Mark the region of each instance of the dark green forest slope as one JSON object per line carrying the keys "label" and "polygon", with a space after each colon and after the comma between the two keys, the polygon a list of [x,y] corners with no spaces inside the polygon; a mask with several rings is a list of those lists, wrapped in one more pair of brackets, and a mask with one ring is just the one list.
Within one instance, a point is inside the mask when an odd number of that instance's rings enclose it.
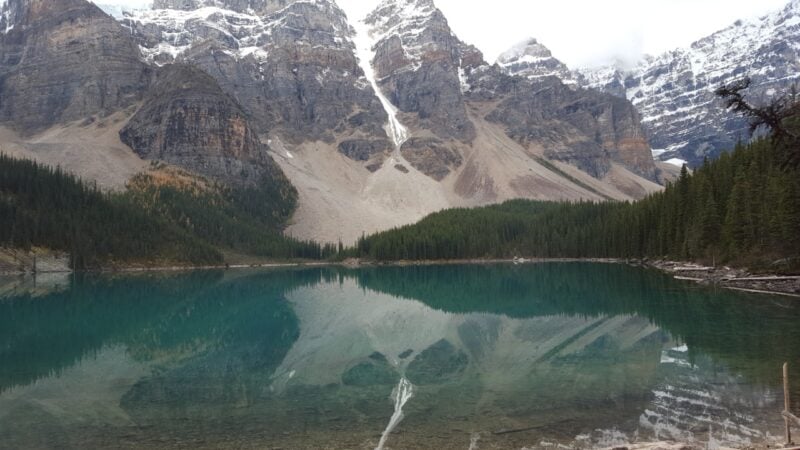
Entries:
{"label": "dark green forest slope", "polygon": [[66,251],[72,255],[72,267],[79,269],[95,268],[106,265],[219,264],[223,263],[222,248],[277,259],[304,258],[318,259],[333,252],[333,246],[323,247],[315,243],[299,241],[282,237],[281,228],[293,210],[294,203],[273,204],[276,197],[267,183],[263,189],[256,187],[233,189],[193,179],[184,183],[164,182],[164,171],[152,171],[134,178],[125,193],[105,193],[70,174],[29,161],[16,159],[0,154],[0,246],[28,249],[34,246]]}

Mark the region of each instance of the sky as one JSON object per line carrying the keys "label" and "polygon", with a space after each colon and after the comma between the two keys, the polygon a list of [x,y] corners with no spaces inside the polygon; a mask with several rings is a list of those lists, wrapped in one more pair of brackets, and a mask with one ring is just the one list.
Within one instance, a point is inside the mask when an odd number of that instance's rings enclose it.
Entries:
{"label": "sky", "polygon": [[[487,61],[494,62],[498,55],[516,43],[531,37],[536,38],[553,52],[554,56],[572,67],[595,66],[617,61],[631,66],[646,54],[656,55],[676,48],[688,46],[696,40],[728,26],[740,19],[754,18],[782,8],[789,0],[435,0],[436,4],[444,13],[453,29],[462,41],[476,45],[484,54]],[[351,18],[361,19],[381,0],[336,0]],[[151,0],[96,0],[97,3],[119,4],[136,7],[148,4]]]}

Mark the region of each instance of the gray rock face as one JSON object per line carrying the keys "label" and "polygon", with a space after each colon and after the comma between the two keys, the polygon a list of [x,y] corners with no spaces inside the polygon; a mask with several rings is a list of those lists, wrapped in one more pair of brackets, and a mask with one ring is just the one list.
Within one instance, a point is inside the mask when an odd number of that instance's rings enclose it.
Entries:
{"label": "gray rock face", "polygon": [[[578,89],[575,82],[568,86],[549,74],[549,70],[569,72],[546,48],[534,40],[526,41],[505,54],[501,59],[506,65],[489,67],[478,50],[461,42],[453,33],[443,15],[430,0],[386,0],[365,19],[375,40],[373,64],[382,87],[392,101],[416,127],[431,132],[439,141],[428,139],[415,140],[403,147],[403,155],[417,168],[435,179],[441,179],[462,162],[457,150],[441,141],[456,140],[469,144],[475,137],[475,128],[467,114],[467,107],[479,110],[491,109],[485,118],[504,125],[509,135],[525,145],[543,147],[545,156],[572,164],[598,178],[602,178],[616,161],[648,179],[657,180],[656,169],[637,113],[628,101],[594,91]],[[504,72],[511,70],[523,72],[525,76],[511,77]]]}
{"label": "gray rock face", "polygon": [[168,65],[159,69],[155,81],[143,105],[120,133],[121,139],[144,159],[164,161],[233,185],[249,185],[260,183],[266,178],[271,182],[289,184],[249,125],[245,113],[230,97],[223,92],[213,78],[197,68],[183,65]]}
{"label": "gray rock face", "polygon": [[719,86],[749,75],[754,80],[748,96],[755,101],[766,101],[777,92],[786,91],[791,84],[800,80],[800,1],[793,0],[782,10],[755,20],[737,22],[731,26],[694,43],[688,48],[668,52],[657,57],[647,58],[632,70],[621,70],[611,67],[583,71],[584,85],[602,90],[631,100],[643,116],[643,122],[654,148],[664,150],[661,159],[680,158],[695,166],[701,163],[705,157],[715,158],[722,152],[733,148],[738,139],[749,139],[746,121],[724,110],[722,103],[714,96],[713,91]]}
{"label": "gray rock face", "polygon": [[421,172],[438,181],[441,181],[455,169],[459,167],[463,164],[463,158],[456,149],[451,148],[444,142],[435,138],[411,138],[404,143],[401,149],[402,156],[415,168]]}
{"label": "gray rock face", "polygon": [[265,180],[289,187],[288,181],[268,155],[239,105],[222,91],[214,79],[198,69],[182,66],[168,66],[156,70],[145,63],[130,32],[87,0],[10,0],[3,8],[0,44],[0,122],[9,124],[25,133],[33,133],[61,123],[86,119],[95,115],[104,115],[129,108],[139,103],[144,103],[122,131],[120,137],[143,158],[162,160],[230,184],[252,184]]}
{"label": "gray rock face", "polygon": [[128,31],[93,4],[83,0],[8,0],[0,12],[0,121],[9,124],[23,133],[34,133],[58,123],[81,120],[94,115],[104,115],[129,106],[140,100],[149,82],[150,70],[140,59],[140,54]]}
{"label": "gray rock face", "polygon": [[375,157],[391,150],[391,143],[387,140],[363,139],[352,139],[341,142],[338,147],[339,152],[351,159],[363,162],[369,161]]}
{"label": "gray rock face", "polygon": [[525,145],[536,145],[544,147],[545,156],[572,164],[598,178],[606,174],[612,161],[617,162],[646,178],[655,180],[657,174],[647,141],[640,125],[638,114],[630,103],[622,99],[590,90],[570,88],[554,77],[529,79],[506,75],[498,65],[475,70],[468,80],[472,88],[469,97],[471,101],[496,103],[497,107],[486,116],[488,120],[504,124],[510,136]]}
{"label": "gray rock face", "polygon": [[435,6],[431,0],[385,0],[365,20],[375,41],[375,57],[372,63],[381,87],[393,103],[403,112],[413,114],[418,119],[420,128],[428,129],[439,138],[446,139],[454,138],[469,143],[475,136],[474,126],[467,117],[462,90],[461,74],[483,63],[483,58],[478,50],[461,42],[452,32],[445,17]]}
{"label": "gray rock face", "polygon": [[273,132],[292,142],[311,140],[363,139],[374,136],[386,136],[382,126],[386,121],[386,115],[359,67],[351,40],[352,31],[343,12],[334,4],[326,0],[310,2],[262,1],[241,2],[227,0],[210,2],[223,9],[197,11],[193,9],[209,2],[188,2],[160,1],[155,6],[181,8],[143,11],[127,18],[124,23],[131,28],[150,60],[157,64],[177,60],[200,67],[213,76],[227,93],[234,97],[251,117],[254,128],[261,134]]}

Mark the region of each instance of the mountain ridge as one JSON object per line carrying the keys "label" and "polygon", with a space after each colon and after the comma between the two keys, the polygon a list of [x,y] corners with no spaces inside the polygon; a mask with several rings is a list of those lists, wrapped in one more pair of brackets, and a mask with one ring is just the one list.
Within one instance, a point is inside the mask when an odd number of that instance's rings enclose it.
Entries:
{"label": "mountain ridge", "polygon": [[[352,242],[362,234],[411,223],[441,209],[482,205],[519,197],[546,200],[634,200],[658,189],[658,175],[636,112],[627,101],[590,90],[569,88],[556,79],[533,82],[512,78],[488,65],[478,49],[460,40],[451,30],[443,13],[429,0],[386,0],[363,23],[374,40],[364,52],[358,50],[358,28],[334,2],[327,0],[299,1],[269,0],[159,0],[160,9],[128,11],[115,21],[84,0],[54,0],[57,5],[72,5],[93,13],[98,23],[115,31],[108,45],[123,46],[130,61],[130,73],[140,73],[139,84],[126,91],[131,97],[112,95],[113,102],[36,122],[27,135],[15,137],[17,144],[46,163],[50,156],[34,144],[40,135],[73,120],[74,139],[81,139],[93,128],[108,128],[112,116],[127,158],[153,158],[232,184],[266,173],[273,183],[296,186],[300,203],[287,232],[298,238]],[[13,71],[14,46],[31,30],[12,29],[0,36],[1,72]],[[102,64],[90,68],[75,61],[62,65],[74,68],[81,89],[110,74]],[[87,28],[74,45],[96,53],[92,31]],[[195,89],[181,89],[181,85],[203,72],[210,77]],[[105,98],[105,85],[97,92],[81,93],[69,98]],[[20,5],[34,5],[43,0],[10,0]],[[43,93],[41,105],[59,96]],[[60,81],[39,73],[57,87]],[[165,84],[164,73],[177,78]],[[281,170],[269,169],[273,160]]]}
{"label": "mountain ridge", "polygon": [[569,80],[576,80],[580,86],[599,90],[631,101],[642,115],[643,123],[657,157],[663,161],[671,159],[688,162],[695,168],[706,158],[716,158],[723,152],[732,149],[738,140],[750,139],[746,120],[726,112],[722,101],[715,97],[714,89],[748,75],[754,82],[748,94],[755,102],[764,103],[777,92],[786,91],[791,84],[800,80],[800,2],[793,0],[779,10],[755,19],[737,21],[730,26],[697,40],[688,47],[671,50],[656,56],[648,56],[632,69],[621,69],[614,65],[565,71],[542,64],[531,68],[506,64],[509,73],[525,76],[534,70]]}

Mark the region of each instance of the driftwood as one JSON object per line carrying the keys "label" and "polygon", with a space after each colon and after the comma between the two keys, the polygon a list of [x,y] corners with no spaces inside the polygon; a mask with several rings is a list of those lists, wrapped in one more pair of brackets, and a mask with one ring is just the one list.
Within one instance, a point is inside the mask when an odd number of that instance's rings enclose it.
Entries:
{"label": "driftwood", "polygon": [[751,281],[791,281],[800,280],[800,276],[774,276],[772,277],[753,277],[731,278],[727,278],[723,280],[726,281],[733,282],[742,281],[746,282]]}
{"label": "driftwood", "polygon": [[788,411],[782,411],[782,416],[789,421],[795,423],[795,425],[800,426],[800,418],[799,418],[790,412]]}

